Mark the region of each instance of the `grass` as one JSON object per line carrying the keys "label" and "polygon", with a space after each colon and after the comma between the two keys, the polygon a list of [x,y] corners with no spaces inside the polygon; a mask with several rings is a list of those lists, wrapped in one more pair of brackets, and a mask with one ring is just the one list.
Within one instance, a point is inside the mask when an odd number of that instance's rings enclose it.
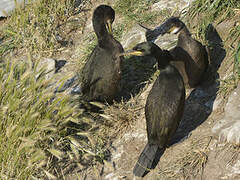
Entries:
{"label": "grass", "polygon": [[139,96],[137,96],[130,98],[127,102],[121,101],[120,103],[116,103],[116,102],[112,105],[111,106],[107,106],[104,111],[104,114],[102,114],[103,120],[104,128],[101,130],[104,135],[105,136],[111,138],[115,138],[122,135],[127,130],[131,129],[136,121],[139,117],[141,111],[140,110],[144,108],[142,104],[141,104],[139,100]]}
{"label": "grass", "polygon": [[[16,8],[16,9],[8,20],[5,27],[1,29],[1,33],[4,38],[4,42],[1,46],[0,51],[0,56],[12,50],[18,50],[23,49],[23,51],[29,51],[36,54],[43,54],[48,55],[58,51],[62,47],[56,35],[59,35],[59,30],[60,26],[68,22],[70,17],[74,15],[75,12],[80,9],[81,11],[82,6],[78,9],[74,7],[74,1],[70,0],[38,0],[33,2],[28,3],[24,8]],[[81,21],[76,23],[80,28],[83,24]],[[83,2],[84,4],[87,0]],[[75,26],[71,28],[76,28]]]}
{"label": "grass", "polygon": [[171,180],[180,179],[195,179],[196,177],[197,176],[202,174],[205,166],[208,160],[208,156],[207,155],[209,151],[209,147],[208,147],[211,141],[211,137],[209,142],[209,137],[204,137],[200,139],[193,139],[190,144],[187,144],[183,151],[181,151],[175,156],[177,157],[165,163],[166,164],[161,170],[159,173],[158,178],[161,179],[167,179]]}
{"label": "grass", "polygon": [[[194,1],[189,10],[187,14],[188,18],[187,17],[187,21],[192,22],[194,18],[196,22],[198,22],[195,28],[198,29],[197,34],[196,33],[197,38],[203,41],[205,40],[205,34],[207,30],[208,25],[213,23],[218,24],[227,19],[233,19],[239,15],[240,4],[238,0],[231,0],[227,1],[215,0],[214,1],[208,0],[205,1],[201,0],[198,0]],[[240,37],[239,30],[239,24],[229,30],[233,36],[228,36],[231,37],[231,41],[233,42]],[[188,25],[191,26],[190,22]]]}
{"label": "grass", "polygon": [[[215,45],[210,43],[205,39],[209,24],[213,24],[216,25],[224,21],[229,20],[235,20],[239,19],[240,11],[240,2],[237,0],[231,0],[227,1],[215,0],[214,1],[208,0],[204,1],[200,0],[195,0],[187,14],[187,21],[191,22],[194,21],[199,23],[193,25],[189,23],[188,26],[189,26],[196,30],[195,37],[210,48],[211,48]],[[234,67],[233,69],[234,75],[225,80],[220,80],[220,88],[219,93],[224,97],[226,96],[236,87],[239,80],[239,73],[238,71],[239,67],[239,63],[235,59],[237,52],[238,43],[240,38],[240,24],[236,22],[236,24],[229,28],[228,34],[226,33],[225,37],[221,37],[223,41],[223,47],[227,53],[226,57],[228,60],[223,62],[225,66],[230,67],[234,63]]]}
{"label": "grass", "polygon": [[151,12],[149,11],[152,4],[158,1],[156,1],[132,0],[134,1],[126,0],[118,0],[115,4],[114,9],[115,9],[117,13],[121,14],[128,22],[134,21],[140,23],[144,23],[149,22],[147,23],[153,22],[155,18],[156,18],[158,13],[156,12]]}
{"label": "grass", "polygon": [[[84,166],[98,162],[103,162],[104,158],[105,148],[103,147],[104,143],[94,128],[99,125],[92,118],[83,116],[82,111],[79,107],[79,101],[64,95],[54,95],[49,87],[51,80],[46,79],[44,75],[39,77],[39,74],[43,74],[44,69],[32,68],[31,59],[28,63],[18,63],[11,61],[1,62],[0,73],[1,86],[0,93],[0,129],[1,133],[0,138],[0,148],[1,152],[0,161],[0,176],[4,179],[26,179],[30,177],[40,178],[47,177],[63,178],[67,173],[67,169],[66,165],[76,166],[81,164]],[[64,175],[60,174],[64,171]],[[88,160],[90,157],[91,161]]]}
{"label": "grass", "polygon": [[[17,9],[7,21],[2,29],[0,34],[5,38],[0,48],[0,58],[9,53],[22,51],[26,54],[29,54],[29,59],[23,61],[1,60],[0,75],[1,82],[0,97],[0,141],[1,143],[0,148],[1,152],[0,161],[0,177],[4,179],[10,179],[47,178],[63,178],[68,173],[68,168],[81,168],[99,162],[103,163],[105,147],[103,147],[104,143],[96,131],[90,130],[98,124],[90,117],[83,116],[78,100],[69,97],[60,95],[54,96],[51,89],[47,88],[52,82],[52,79],[48,80],[43,76],[36,78],[44,69],[38,70],[35,65],[32,70],[33,62],[33,57],[39,56],[52,55],[59,50],[61,46],[56,38],[60,26],[69,23],[69,18],[77,11],[73,7],[72,0],[62,0],[52,1],[40,0],[29,4],[23,9]],[[34,58],[35,64],[39,59]],[[78,26],[82,26],[81,22]]]}
{"label": "grass", "polygon": [[[10,179],[47,178],[63,178],[68,172],[68,167],[78,168],[99,162],[103,162],[105,150],[104,143],[96,131],[90,130],[96,126],[96,122],[90,117],[83,116],[77,100],[64,95],[60,95],[54,96],[51,89],[47,88],[52,84],[52,79],[47,80],[44,75],[40,76],[45,69],[38,70],[36,62],[43,56],[50,56],[61,50],[62,46],[56,37],[62,27],[71,22],[71,18],[77,10],[81,11],[82,6],[74,9],[72,0],[39,0],[30,3],[23,9],[19,8],[7,19],[5,25],[1,28],[0,33],[3,38],[3,42],[0,47],[0,77],[1,81],[0,98],[0,143],[0,148],[1,152],[0,161],[0,177],[4,179]],[[28,60],[18,61],[14,61],[13,58],[8,60],[1,60],[11,56],[13,52],[17,54],[21,52],[29,57]],[[84,26],[81,19],[70,29],[64,32]],[[33,65],[32,61],[36,61],[33,69]],[[87,3],[89,1],[85,1],[81,4]]]}
{"label": "grass", "polygon": [[[51,84],[52,80],[46,79],[44,75],[36,78],[44,69],[37,70],[37,65],[33,66],[33,56],[51,56],[65,48],[55,36],[61,34],[61,28],[69,32],[82,27],[85,21],[81,19],[77,20],[68,30],[64,28],[72,19],[76,10],[73,6],[73,0],[39,0],[29,4],[23,9],[17,9],[7,21],[6,25],[2,28],[0,33],[4,40],[0,47],[0,58],[9,53],[22,51],[26,54],[30,54],[28,60],[22,62],[10,60],[0,61],[0,148],[1,152],[0,161],[0,178],[5,179],[23,179],[34,178],[63,179],[69,173],[75,173],[74,169],[81,170],[88,166],[93,166],[99,163],[105,163],[108,138],[114,138],[133,126],[135,121],[139,116],[143,106],[137,95],[126,102],[114,103],[114,105],[105,107],[101,118],[97,115],[85,115],[79,107],[79,100],[60,94],[55,97],[47,87]],[[132,25],[138,23],[155,25],[159,16],[167,16],[167,11],[157,12],[151,11],[150,6],[157,1],[117,0],[113,9],[124,18],[113,26],[115,36],[119,41]],[[197,38],[203,40],[208,23],[221,21],[227,18],[231,18],[238,14],[239,5],[238,0],[223,1],[215,0],[212,4],[208,1],[196,0],[190,10],[190,17],[194,18],[203,13],[203,18],[199,20]],[[202,148],[203,143],[198,141],[191,144],[188,152],[184,152],[178,156],[175,163],[159,175],[170,178],[179,177],[175,170],[180,170],[187,180],[188,176],[185,172],[191,172],[194,176],[201,172],[207,160],[207,148]],[[89,56],[96,44],[96,36],[92,33],[87,36],[85,40],[88,44],[82,51],[84,60]],[[239,37],[239,24],[230,31],[232,38],[228,41],[236,41]],[[239,49],[236,53],[236,62],[239,62]],[[228,85],[222,89],[226,91]],[[64,39],[68,41],[67,34]]]}

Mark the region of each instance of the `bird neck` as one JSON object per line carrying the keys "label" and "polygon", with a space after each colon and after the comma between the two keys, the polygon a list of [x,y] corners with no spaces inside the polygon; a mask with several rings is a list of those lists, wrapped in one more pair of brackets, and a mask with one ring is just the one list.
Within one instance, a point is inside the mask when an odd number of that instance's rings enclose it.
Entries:
{"label": "bird neck", "polygon": [[110,48],[108,47],[107,47],[111,39],[112,35],[109,34],[104,23],[97,23],[94,25],[94,29],[97,36],[99,46],[102,48]]}
{"label": "bird neck", "polygon": [[185,25],[181,30],[179,34],[179,38],[182,39],[188,38],[191,37],[191,34]]}
{"label": "bird neck", "polygon": [[106,27],[104,23],[101,23],[101,25],[98,25],[96,29],[95,27],[95,32],[97,36],[98,39],[102,39],[107,37],[108,35],[108,33]]}
{"label": "bird neck", "polygon": [[172,58],[170,54],[169,55],[169,51],[165,50],[161,50],[163,51],[155,51],[155,53],[153,53],[154,57],[157,59],[158,63],[158,67],[160,70],[166,68]]}

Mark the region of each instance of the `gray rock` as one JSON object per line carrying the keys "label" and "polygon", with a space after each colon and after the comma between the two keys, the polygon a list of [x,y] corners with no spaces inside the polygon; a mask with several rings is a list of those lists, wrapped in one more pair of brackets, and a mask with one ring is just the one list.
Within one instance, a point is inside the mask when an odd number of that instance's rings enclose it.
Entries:
{"label": "gray rock", "polygon": [[67,62],[64,60],[57,60],[49,58],[47,58],[40,61],[37,67],[37,72],[39,72],[36,77],[36,78],[40,75],[44,75],[47,80],[52,79],[52,83],[50,87],[53,87],[54,89],[54,93],[67,92],[67,94],[81,94],[81,90],[79,84],[78,85],[79,80],[79,76],[78,75],[74,75],[70,76],[71,77],[66,80],[62,79],[65,78],[66,78],[66,69],[62,72],[60,71],[64,66]]}
{"label": "gray rock", "polygon": [[[7,16],[15,9],[16,5],[16,3],[18,4],[17,5],[22,5],[24,2],[24,0],[5,0],[1,0],[0,3],[0,17],[5,17]],[[16,1],[16,2],[15,4],[15,1]]]}
{"label": "gray rock", "polygon": [[212,98],[204,104],[207,108],[212,109],[212,111],[215,111],[218,107],[222,100],[220,99],[216,99],[214,98],[216,97]]}
{"label": "gray rock", "polygon": [[37,67],[36,71],[40,73],[36,75],[39,76],[41,73],[42,75],[42,70],[44,70],[44,72],[43,72],[46,78],[47,79],[51,79],[53,76],[55,72],[55,62],[57,62],[53,59],[49,58],[44,58],[46,59],[42,59],[37,66]]}
{"label": "gray rock", "polygon": [[154,4],[153,3],[152,10],[155,11],[160,11],[166,9],[170,9],[175,10],[177,9],[181,11],[182,10],[186,8],[191,4],[193,0],[177,0],[171,1],[167,0],[163,0],[159,2],[158,2]]}
{"label": "gray rock", "polygon": [[217,136],[220,141],[226,141],[230,143],[236,144],[240,144],[240,100],[239,102],[240,96],[240,83],[238,86],[232,93],[229,97],[228,101],[225,108],[225,114],[223,119],[222,119],[218,122],[215,125],[212,129],[212,132]]}
{"label": "gray rock", "polygon": [[158,45],[160,48],[164,49],[168,49],[168,50],[174,47],[177,43],[177,36],[173,34],[169,35],[171,34],[166,34],[163,36],[158,36],[156,40],[154,40],[154,43]]}
{"label": "gray rock", "polygon": [[123,38],[123,41],[121,42],[123,46],[123,48],[131,49],[132,48],[137,44],[142,42],[146,41],[145,32],[146,34],[146,29],[145,29],[139,25],[138,24],[136,25],[130,30],[129,31]]}

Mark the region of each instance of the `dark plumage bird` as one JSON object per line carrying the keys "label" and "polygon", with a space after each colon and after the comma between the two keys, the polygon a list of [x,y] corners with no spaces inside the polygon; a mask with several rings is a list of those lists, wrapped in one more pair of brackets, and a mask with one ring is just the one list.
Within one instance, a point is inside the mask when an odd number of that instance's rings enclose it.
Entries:
{"label": "dark plumage bird", "polygon": [[119,53],[123,52],[123,48],[121,44],[112,36],[112,24],[115,18],[115,13],[113,9],[109,6],[105,5],[100,5],[94,10],[92,21],[94,30],[97,36],[98,43],[94,49],[85,65],[82,70],[81,77],[82,84],[81,85],[81,90],[83,94],[83,98],[88,101],[94,100],[111,103],[116,96],[120,88],[121,70],[121,62],[124,58],[119,56]]}
{"label": "dark plumage bird", "polygon": [[145,109],[145,115],[146,119],[147,131],[148,142],[141,154],[139,158],[137,163],[134,168],[133,173],[137,176],[144,177],[149,171],[149,169],[153,169],[157,165],[156,158],[158,153],[163,153],[169,142],[172,136],[173,136],[177,129],[183,114],[185,98],[185,90],[184,83],[182,77],[178,71],[174,66],[169,63],[172,59],[172,58],[168,51],[164,50],[165,51],[161,50],[158,46],[151,42],[144,42],[134,47],[132,51],[126,52],[122,54],[128,54],[140,56],[150,56],[155,57],[158,62],[158,67],[160,70],[160,74],[156,80],[147,98]]}
{"label": "dark plumage bird", "polygon": [[193,88],[200,84],[203,79],[203,77],[207,70],[209,62],[208,61],[208,54],[206,48],[198,41],[192,38],[190,33],[186,26],[179,18],[175,17],[171,17],[164,22],[161,26],[152,31],[148,31],[147,36],[153,36],[164,35],[165,33],[169,33],[178,34],[178,41],[176,47],[175,47],[169,51],[173,57],[174,61],[171,62],[180,72],[184,80],[185,86],[188,88]]}

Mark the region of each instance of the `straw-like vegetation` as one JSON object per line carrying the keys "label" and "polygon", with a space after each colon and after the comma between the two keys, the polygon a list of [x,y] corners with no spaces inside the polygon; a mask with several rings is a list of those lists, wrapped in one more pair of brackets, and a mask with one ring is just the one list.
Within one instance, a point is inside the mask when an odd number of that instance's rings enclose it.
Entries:
{"label": "straw-like vegetation", "polygon": [[[86,19],[74,20],[75,12],[81,12],[88,0],[82,2],[82,6],[75,8],[73,0],[37,0],[22,8],[17,8],[0,30],[0,39],[4,39],[0,46],[0,140],[0,178],[5,179],[16,179],[41,178],[58,179],[63,178],[68,174],[88,166],[98,163],[106,163],[107,138],[115,137],[134,125],[135,120],[139,117],[143,105],[138,96],[133,97],[127,102],[116,103],[111,106],[103,106],[104,113],[100,116],[95,114],[84,114],[83,110],[79,108],[79,99],[74,99],[65,95],[54,95],[51,89],[52,80],[45,77],[43,68],[37,68],[36,55],[40,60],[44,56],[51,56],[65,48],[68,48],[68,44],[63,46],[61,37],[68,37],[61,35],[61,30],[66,24],[71,23],[70,29],[66,30],[65,35],[84,26]],[[204,43],[207,24],[214,22],[218,23],[239,16],[240,4],[238,0],[223,1],[219,0],[210,1],[196,0],[191,7],[188,15],[190,19],[197,18],[199,26],[193,27],[196,32],[196,37]],[[159,17],[168,16],[167,11],[159,12],[151,11],[150,6],[157,1],[117,0],[114,6],[116,12],[123,18],[113,26],[115,36],[119,41],[132,24],[139,23],[155,25]],[[189,179],[189,171],[194,177],[201,173],[207,161],[207,142],[194,141],[183,154],[176,158],[176,163],[168,169],[163,169],[159,176],[175,179],[180,178],[178,171],[185,173],[185,179]],[[87,45],[83,50],[82,60],[86,59],[96,44],[96,38],[92,32],[86,36]],[[232,46],[240,37],[239,23],[230,32],[227,47]],[[239,48],[228,48],[234,55],[235,69],[239,76],[240,52]],[[10,59],[13,52],[28,55],[28,59],[22,62]],[[234,77],[233,81],[227,81],[222,86],[223,91],[228,91],[230,87],[234,88],[238,79]]]}

